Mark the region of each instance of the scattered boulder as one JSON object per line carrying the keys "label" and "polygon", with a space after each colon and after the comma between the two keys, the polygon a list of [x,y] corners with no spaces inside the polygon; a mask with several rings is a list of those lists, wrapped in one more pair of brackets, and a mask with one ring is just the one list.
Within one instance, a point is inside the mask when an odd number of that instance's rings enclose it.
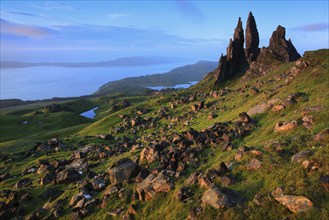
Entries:
{"label": "scattered boulder", "polygon": [[308,211],[313,207],[313,203],[307,198],[303,196],[289,195],[284,195],[282,190],[281,188],[277,188],[276,190],[272,192],[272,197],[273,195],[274,199],[281,203],[282,205],[286,207],[291,211],[295,213],[303,212],[307,212]]}
{"label": "scattered boulder", "polygon": [[173,180],[173,175],[175,174],[170,171],[164,170],[162,170],[158,175],[154,174],[150,174],[145,180],[137,185],[136,190],[139,195],[139,199],[142,201],[146,200],[147,201],[153,198],[157,192],[169,192],[174,187]]}
{"label": "scattered boulder", "polygon": [[320,180],[321,185],[322,185],[327,192],[329,192],[329,175],[321,175],[319,180]]}
{"label": "scattered boulder", "polygon": [[42,193],[41,196],[44,199],[46,199],[50,201],[51,202],[55,200],[57,198],[62,194],[64,193],[64,191],[58,188],[54,187],[50,188],[49,188]]}
{"label": "scattered boulder", "polygon": [[15,189],[19,189],[21,188],[30,186],[32,184],[32,180],[28,178],[24,178],[20,180],[12,187]]}
{"label": "scattered boulder", "polygon": [[187,217],[187,220],[195,220],[200,219],[200,215],[202,214],[203,210],[203,208],[199,206],[197,207],[195,207],[191,208]]}
{"label": "scattered boulder", "polygon": [[192,172],[194,173],[190,174],[190,176],[186,179],[184,183],[186,184],[184,185],[190,186],[197,183],[198,181],[198,177],[202,174],[199,172]]}
{"label": "scattered boulder", "polygon": [[261,167],[263,163],[257,159],[252,159],[247,166],[247,169],[250,170],[256,170],[260,168]]}
{"label": "scattered boulder", "polygon": [[111,184],[113,185],[117,185],[122,183],[128,180],[136,177],[140,171],[141,168],[135,163],[128,158],[123,158],[118,161],[114,167],[108,170],[108,173],[110,177]]}
{"label": "scattered boulder", "polygon": [[309,150],[306,150],[302,151],[293,155],[291,158],[291,162],[294,163],[299,163],[303,161],[305,159],[313,154],[313,151]]}
{"label": "scattered boulder", "polygon": [[[85,157],[84,159],[77,159],[73,161],[73,162],[66,166],[66,169],[73,169],[80,173],[83,172],[87,171],[89,164],[88,166],[88,161]],[[81,153],[83,153],[82,151]]]}
{"label": "scattered boulder", "polygon": [[100,176],[98,176],[94,177],[91,181],[91,183],[93,190],[97,191],[101,191],[101,190],[105,189],[106,185],[106,181]]}
{"label": "scattered boulder", "polygon": [[244,123],[248,123],[252,122],[252,120],[249,115],[245,112],[243,112],[239,114],[240,120],[240,121]]}
{"label": "scattered boulder", "polygon": [[218,115],[212,112],[208,115],[207,119],[209,120],[213,120],[211,119],[218,117]]}
{"label": "scattered boulder", "polygon": [[212,187],[206,191],[202,197],[202,202],[211,206],[216,209],[225,208],[229,208],[233,207],[242,202],[242,201],[239,195],[234,191],[227,188],[223,188],[222,190],[217,187]]}
{"label": "scattered boulder", "polygon": [[291,130],[297,127],[298,125],[297,121],[293,120],[295,121],[287,122],[285,122],[281,121],[275,124],[274,130],[275,132],[282,131],[286,131]]}
{"label": "scattered boulder", "polygon": [[186,187],[182,187],[182,189],[181,187],[176,195],[177,200],[180,202],[185,202],[191,197],[194,195],[190,188]]}
{"label": "scattered boulder", "polygon": [[56,183],[60,184],[64,184],[73,182],[77,181],[80,177],[80,173],[75,170],[76,169],[68,168],[70,169],[66,169],[58,173],[56,179]]}
{"label": "scattered boulder", "polygon": [[314,123],[314,120],[312,115],[305,115],[302,119],[303,123],[302,123],[305,128],[310,129]]}
{"label": "scattered boulder", "polygon": [[248,110],[247,114],[251,116],[258,114],[260,114],[266,112],[269,106],[265,103],[261,103],[261,104],[256,105],[252,107]]}
{"label": "scattered boulder", "polygon": [[323,130],[322,131],[315,135],[314,140],[316,142],[324,143],[325,144],[329,143],[329,128],[327,128]]}
{"label": "scattered boulder", "polygon": [[272,107],[272,111],[276,112],[279,111],[283,110],[285,107],[285,105],[281,104],[279,105],[275,105]]}
{"label": "scattered boulder", "polygon": [[54,181],[56,178],[56,174],[53,172],[47,172],[42,178],[41,176],[40,183],[41,185],[45,185],[50,183]]}

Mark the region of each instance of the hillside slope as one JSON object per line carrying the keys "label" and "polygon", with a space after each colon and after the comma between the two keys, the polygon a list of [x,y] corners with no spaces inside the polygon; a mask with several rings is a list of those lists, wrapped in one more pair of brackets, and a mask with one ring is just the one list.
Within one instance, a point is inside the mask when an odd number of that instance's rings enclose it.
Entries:
{"label": "hillside slope", "polygon": [[198,81],[202,79],[205,73],[209,72],[213,70],[218,66],[217,62],[207,61],[200,61],[196,63],[176,68],[166,73],[160,74],[155,74],[137,77],[131,77],[120,80],[114,81],[107,83],[99,88],[94,94],[97,95],[104,95],[119,92],[127,93],[132,94],[142,94],[147,91],[146,87],[157,86],[164,86],[168,87],[186,83],[193,81]]}
{"label": "hillside slope", "polygon": [[[112,97],[106,96],[94,101],[100,107],[97,114],[102,116],[95,121],[74,127],[66,133],[62,130],[53,131],[61,140],[40,138],[38,145],[27,143],[15,151],[16,137],[8,133],[5,142],[0,144],[1,158],[1,218],[16,217],[62,219],[83,218],[90,219],[265,219],[325,219],[329,214],[329,196],[328,192],[329,164],[327,159],[329,155],[329,76],[329,50],[308,51],[295,62],[278,62],[266,73],[233,78],[216,90],[202,88],[206,80],[211,80],[211,73],[199,84],[190,89],[156,96]],[[55,118],[57,113],[49,113],[48,117]]]}

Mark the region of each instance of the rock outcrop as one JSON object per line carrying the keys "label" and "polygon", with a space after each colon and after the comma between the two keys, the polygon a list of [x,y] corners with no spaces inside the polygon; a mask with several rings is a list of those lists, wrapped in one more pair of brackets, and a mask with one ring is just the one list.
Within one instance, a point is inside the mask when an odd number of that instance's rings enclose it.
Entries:
{"label": "rock outcrop", "polygon": [[288,42],[285,38],[285,34],[286,34],[285,28],[279,25],[275,31],[273,33],[270,39],[269,49],[270,49],[279,60],[286,61],[286,62],[295,61],[301,57],[289,38]]}
{"label": "rock outcrop", "polygon": [[238,73],[242,72],[247,69],[248,65],[246,59],[243,46],[244,46],[244,30],[243,30],[241,18],[239,18],[237,26],[234,31],[233,41],[231,38],[230,41],[229,45],[227,48],[227,55],[225,56],[221,55],[221,56],[218,68],[216,74],[216,84],[223,81],[224,80],[232,78],[238,74]]}
{"label": "rock outcrop", "polygon": [[[244,37],[242,23],[240,17],[234,32],[233,41],[231,38],[227,50],[227,54],[220,56],[218,68],[213,72],[215,80],[214,87],[218,87],[223,81],[230,79],[242,74],[250,76],[258,76],[266,74],[270,70],[274,68],[273,64],[279,61],[288,62],[297,60],[301,57],[292,43],[290,39],[288,40],[285,39],[285,28],[279,25],[273,33],[268,47],[259,48],[259,35],[255,19],[251,11],[248,16],[246,27],[245,35]],[[243,47],[245,42],[245,50]]]}
{"label": "rock outcrop", "polygon": [[258,56],[260,51],[259,46],[259,34],[257,28],[256,22],[252,13],[253,12],[249,12],[248,18],[247,21],[245,34],[246,42],[246,57],[249,63],[250,63],[256,60]]}

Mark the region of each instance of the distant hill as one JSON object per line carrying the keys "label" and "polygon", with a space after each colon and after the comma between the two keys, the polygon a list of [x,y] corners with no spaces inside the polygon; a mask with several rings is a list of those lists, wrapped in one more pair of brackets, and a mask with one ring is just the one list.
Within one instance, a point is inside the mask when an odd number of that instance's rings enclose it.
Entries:
{"label": "distant hill", "polygon": [[102,95],[117,92],[127,93],[131,93],[135,94],[138,93],[142,93],[148,90],[146,87],[155,86],[168,86],[168,87],[193,81],[200,81],[204,76],[207,73],[214,70],[218,66],[218,62],[208,61],[200,61],[196,63],[176,68],[168,72],[160,74],[155,74],[137,77],[131,77],[120,80],[109,82],[100,87],[93,95]]}
{"label": "distant hill", "polygon": [[96,67],[129,67],[136,66],[157,65],[168,64],[180,62],[184,60],[180,58],[162,57],[158,56],[149,56],[147,57],[124,57],[112,60],[107,61],[93,62],[78,62],[74,63],[70,62],[43,62],[31,63],[27,62],[7,61],[1,61],[1,66],[0,64],[1,69],[18,68],[22,68],[40,66],[52,66],[72,68]]}

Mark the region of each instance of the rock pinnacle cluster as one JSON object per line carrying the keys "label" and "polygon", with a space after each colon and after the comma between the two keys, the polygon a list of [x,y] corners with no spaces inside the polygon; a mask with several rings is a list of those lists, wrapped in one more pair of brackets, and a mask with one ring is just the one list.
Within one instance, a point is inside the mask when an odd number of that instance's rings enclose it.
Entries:
{"label": "rock pinnacle cluster", "polygon": [[285,39],[285,28],[279,25],[272,35],[270,42],[269,47],[265,48],[268,50],[260,50],[259,45],[259,34],[257,28],[256,21],[251,11],[249,13],[246,25],[245,37],[242,23],[241,18],[238,19],[238,23],[234,31],[233,38],[231,38],[228,46],[226,55],[222,54],[220,58],[218,67],[215,71],[215,86],[226,80],[245,73],[250,67],[251,63],[256,62],[258,57],[262,51],[269,52],[275,56],[278,60],[286,62],[294,61],[300,58],[299,54],[292,43],[290,39],[288,40]]}

